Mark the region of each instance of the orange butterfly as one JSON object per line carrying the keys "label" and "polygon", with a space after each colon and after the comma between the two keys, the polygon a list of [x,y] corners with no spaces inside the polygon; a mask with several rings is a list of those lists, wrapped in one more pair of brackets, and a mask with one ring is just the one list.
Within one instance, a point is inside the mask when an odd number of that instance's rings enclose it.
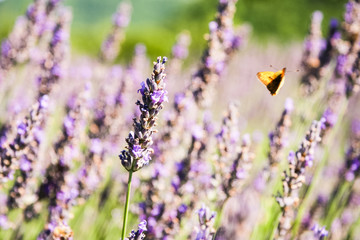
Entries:
{"label": "orange butterfly", "polygon": [[270,92],[270,94],[274,96],[275,95],[279,92],[280,88],[283,86],[285,78],[285,74],[286,68],[283,68],[283,69],[276,72],[269,71],[259,72],[257,74],[258,79],[265,85]]}

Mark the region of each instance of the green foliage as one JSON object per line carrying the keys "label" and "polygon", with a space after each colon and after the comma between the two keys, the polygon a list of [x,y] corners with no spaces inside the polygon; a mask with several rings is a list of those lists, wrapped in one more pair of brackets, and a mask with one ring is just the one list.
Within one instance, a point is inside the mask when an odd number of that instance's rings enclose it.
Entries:
{"label": "green foliage", "polygon": [[[194,55],[199,55],[204,43],[203,36],[208,30],[208,22],[213,19],[218,0],[155,0],[151,1],[145,0],[132,0],[133,10],[132,18],[128,33],[119,60],[128,60],[133,52],[134,44],[143,43],[147,46],[149,55],[152,58],[156,56],[168,54],[177,34],[184,29],[189,30],[192,36],[192,44],[191,49]],[[239,23],[248,22],[253,26],[253,34],[256,40],[264,43],[274,38],[278,41],[287,42],[294,40],[302,40],[307,32],[310,21],[311,13],[316,10],[321,10],[324,14],[323,26],[326,30],[330,17],[341,18],[346,0],[254,0],[239,0],[235,22]],[[73,20],[71,36],[72,47],[75,52],[97,55],[102,41],[111,27],[111,17],[117,8],[118,0],[106,0],[102,1],[92,0],[65,0],[65,4],[71,7],[73,11]],[[17,16],[24,14],[26,7],[31,1],[27,0],[6,0],[0,3],[0,39],[4,38],[10,31]]]}

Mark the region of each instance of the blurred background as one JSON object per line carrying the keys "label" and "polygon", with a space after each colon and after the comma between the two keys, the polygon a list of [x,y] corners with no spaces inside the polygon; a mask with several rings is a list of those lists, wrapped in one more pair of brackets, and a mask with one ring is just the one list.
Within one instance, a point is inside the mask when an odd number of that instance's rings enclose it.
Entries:
{"label": "blurred background", "polygon": [[[204,43],[203,36],[208,30],[208,22],[212,21],[218,0],[132,0],[133,10],[131,22],[128,28],[125,42],[118,60],[122,61],[130,58],[135,43],[144,43],[148,49],[148,54],[152,59],[156,56],[168,54],[179,32],[185,29],[191,31],[192,41],[191,50],[193,56],[198,56]],[[249,22],[253,27],[253,32],[251,40],[265,45],[270,42],[288,43],[294,41],[302,41],[308,30],[311,13],[316,10],[320,10],[324,13],[323,29],[327,29],[327,24],[331,18],[341,19],[344,9],[345,0],[239,0],[237,8],[235,23]],[[111,28],[111,18],[117,7],[119,0],[65,0],[65,4],[73,9],[73,18],[71,40],[73,53],[84,53],[93,55],[97,54],[102,41]],[[4,38],[12,28],[16,17],[23,14],[31,0],[0,0],[0,39]]]}
{"label": "blurred background", "polygon": [[[253,27],[248,47],[232,59],[229,69],[223,78],[231,83],[222,85],[215,99],[222,99],[216,102],[214,119],[220,124],[223,110],[227,107],[229,100],[242,100],[240,124],[242,133],[252,133],[256,147],[257,160],[254,173],[266,158],[268,144],[266,136],[269,131],[269,126],[273,127],[281,114],[286,97],[291,96],[296,104],[297,113],[288,149],[296,149],[309,125],[304,119],[318,119],[325,107],[320,95],[313,98],[304,98],[298,94],[298,78],[303,74],[295,71],[301,67],[302,45],[309,28],[312,13],[317,10],[322,11],[324,18],[322,22],[323,33],[326,37],[329,22],[331,18],[343,19],[346,0],[239,0],[236,11],[235,24],[248,23]],[[138,43],[143,43],[147,48],[147,56],[152,60],[159,56],[169,55],[178,34],[187,28],[191,35],[190,57],[186,60],[187,65],[184,69],[196,67],[193,63],[198,63],[205,45],[204,34],[208,32],[208,23],[213,20],[219,0],[131,0],[133,8],[130,24],[127,29],[126,38],[116,62],[125,63],[133,56],[134,46]],[[109,157],[111,164],[104,167],[117,166],[113,172],[109,171],[102,186],[84,205],[74,208],[74,217],[70,223],[75,235],[75,239],[119,239],[123,200],[120,196],[125,192],[121,180],[111,181],[125,172],[114,155]],[[66,6],[72,7],[73,15],[71,36],[72,57],[82,55],[96,56],[104,39],[112,28],[112,16],[121,0],[64,0]],[[33,0],[0,0],[0,42],[6,37],[13,27],[17,17],[24,14],[27,7]],[[280,69],[285,65],[288,69],[286,84],[275,99],[256,78],[256,72],[269,70],[270,63]],[[341,138],[336,135],[336,141],[328,147],[333,151],[327,153],[339,162],[343,160],[347,131],[341,130]],[[23,225],[24,239],[33,239],[43,228],[46,217],[45,211],[38,220]],[[190,76],[195,71],[191,70],[180,74],[173,83],[169,82],[171,94],[183,88]],[[257,227],[255,233],[266,235],[266,228],[273,230],[273,221],[266,219],[266,223]],[[268,196],[265,209],[275,209],[273,196]],[[79,69],[86,64],[93,65],[85,60],[82,66],[75,61],[74,69]],[[138,219],[132,218],[128,228],[136,226]],[[138,192],[134,198],[134,202],[142,198]],[[11,217],[16,220],[18,212],[12,213]],[[8,239],[16,239],[8,231]],[[348,129],[346,122],[340,126],[344,129]],[[255,234],[252,239],[264,239]],[[143,73],[148,76],[150,68]],[[152,168],[148,168],[146,175]],[[331,78],[329,73],[326,78]],[[64,87],[69,82],[64,82]],[[107,199],[105,204],[102,199]],[[251,104],[247,102],[251,98]],[[316,104],[312,103],[316,99]]]}

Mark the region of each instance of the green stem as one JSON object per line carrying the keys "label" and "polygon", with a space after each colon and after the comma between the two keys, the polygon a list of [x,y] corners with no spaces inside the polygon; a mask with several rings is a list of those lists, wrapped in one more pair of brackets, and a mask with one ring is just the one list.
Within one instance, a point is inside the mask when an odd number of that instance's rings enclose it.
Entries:
{"label": "green stem", "polygon": [[121,240],[122,239],[123,240],[125,239],[126,229],[127,222],[128,216],[128,212],[129,208],[130,200],[131,184],[133,171],[131,170],[130,169],[129,174],[127,189],[126,201],[125,205],[123,221],[122,236]]}

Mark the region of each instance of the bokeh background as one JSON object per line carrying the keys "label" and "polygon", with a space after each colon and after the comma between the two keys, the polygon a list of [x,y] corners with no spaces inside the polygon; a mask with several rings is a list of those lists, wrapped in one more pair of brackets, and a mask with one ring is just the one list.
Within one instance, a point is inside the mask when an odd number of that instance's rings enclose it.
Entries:
{"label": "bokeh background", "polygon": [[[216,97],[224,101],[216,101],[214,119],[219,123],[229,101],[234,99],[242,102],[240,123],[243,132],[251,133],[254,139],[258,138],[257,157],[254,172],[262,167],[262,163],[266,158],[268,143],[266,136],[274,126],[282,111],[285,99],[291,95],[295,103],[297,111],[292,134],[290,137],[291,143],[284,152],[288,153],[289,149],[296,150],[312,119],[318,119],[324,108],[320,98],[304,99],[298,94],[298,78],[302,75],[295,70],[300,68],[303,42],[309,28],[312,13],[316,10],[320,10],[325,18],[322,23],[323,36],[326,36],[330,18],[342,19],[344,12],[346,0],[239,0],[236,11],[235,24],[249,23],[252,28],[248,47],[235,56],[224,78],[229,84],[220,85],[221,89]],[[208,23],[214,19],[218,0],[132,0],[133,9],[130,24],[126,31],[126,38],[116,62],[127,64],[133,55],[135,44],[142,43],[146,46],[149,59],[153,60],[158,56],[169,55],[178,34],[185,29],[191,33],[190,55],[186,62],[184,82],[170,84],[170,95],[184,88],[199,60],[205,45],[204,34],[208,32]],[[74,217],[70,223],[75,235],[75,239],[119,239],[120,228],[123,212],[123,199],[118,196],[125,191],[120,179],[114,183],[111,179],[115,174],[109,170],[101,189],[88,200],[84,205],[74,208]],[[116,10],[119,0],[64,0],[65,5],[72,7],[73,19],[71,30],[71,57],[85,55],[97,57],[102,42],[111,29],[112,16]],[[0,40],[3,40],[12,29],[17,16],[23,15],[32,0],[0,0]],[[268,70],[270,63],[280,69],[285,66],[290,70],[285,84],[278,96],[272,97],[255,77],[256,72]],[[15,239],[15,235],[24,234],[25,239],[33,239],[42,230],[47,215],[44,211],[36,221],[24,224],[20,233],[5,231],[7,239]],[[327,147],[332,158],[336,158],[335,167],[342,163],[348,134],[348,130],[344,130],[332,137],[337,139]],[[273,229],[273,224],[267,215],[265,224],[258,225],[252,239],[265,239],[266,233]],[[116,173],[125,174],[116,155],[108,157],[114,162],[110,165]],[[277,204],[270,193],[264,209],[278,210]],[[137,217],[132,217],[128,229],[134,228],[138,223]],[[345,121],[338,128],[348,129],[351,116]],[[133,202],[139,201],[142,196],[136,191]],[[12,212],[11,218],[15,219],[20,212]],[[150,73],[150,68],[143,71],[146,76]],[[319,100],[316,105],[312,104],[314,99]],[[103,190],[110,188],[109,193]],[[101,202],[106,197],[106,203]],[[271,194],[276,192],[271,190]]]}
{"label": "bokeh background", "polygon": [[[118,60],[124,61],[130,58],[135,44],[142,43],[146,45],[150,58],[167,54],[175,40],[177,34],[184,29],[189,30],[192,38],[191,55],[200,55],[204,45],[203,36],[208,30],[208,22],[212,20],[217,4],[217,0],[132,0],[133,12],[130,25],[127,31],[126,40]],[[237,5],[237,10],[235,18],[235,24],[246,22],[250,23],[253,28],[252,40],[264,44],[276,42],[287,43],[294,41],[302,41],[308,30],[311,13],[316,10],[320,10],[324,13],[323,29],[327,30],[327,24],[331,18],[341,19],[344,9],[345,0],[240,0]],[[111,27],[111,18],[120,0],[66,0],[65,4],[73,9],[73,19],[71,35],[72,50],[76,52],[96,55],[103,40]],[[16,17],[24,13],[31,0],[0,0],[0,39],[4,38],[12,28]]]}

